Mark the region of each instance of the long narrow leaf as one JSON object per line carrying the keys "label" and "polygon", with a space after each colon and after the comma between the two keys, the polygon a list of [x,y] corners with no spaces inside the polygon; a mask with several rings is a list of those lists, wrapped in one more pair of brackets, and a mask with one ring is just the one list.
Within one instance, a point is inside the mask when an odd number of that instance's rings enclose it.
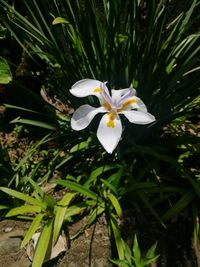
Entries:
{"label": "long narrow leaf", "polygon": [[17,207],[10,210],[6,215],[6,217],[9,217],[19,215],[26,213],[37,213],[41,212],[41,206],[25,205],[23,206]]}
{"label": "long narrow leaf", "polygon": [[98,197],[97,194],[88,189],[81,185],[73,182],[62,180],[57,180],[54,182],[63,186],[68,187],[73,190],[77,192],[78,192],[84,196],[87,196],[97,201]]}
{"label": "long narrow leaf", "polygon": [[118,200],[114,195],[110,193],[111,194],[107,194],[109,195],[107,196],[111,202],[113,206],[114,207],[117,214],[121,219],[122,215],[122,210]]}
{"label": "long narrow leaf", "polygon": [[125,256],[124,258],[123,242],[122,238],[121,237],[120,232],[118,227],[116,217],[115,219],[114,215],[111,215],[110,220],[111,226],[115,240],[116,245],[118,254],[120,260],[124,260]]}
{"label": "long narrow leaf", "polygon": [[162,216],[162,220],[167,220],[175,216],[176,215],[186,207],[188,207],[188,206],[195,197],[196,197],[193,191],[190,191],[188,192],[178,201],[174,204],[172,208],[171,208]]}
{"label": "long narrow leaf", "polygon": [[67,193],[62,199],[62,200],[58,202],[55,212],[56,212],[54,223],[53,236],[53,244],[55,244],[58,238],[60,231],[61,228],[64,220],[66,211],[69,204],[74,197],[75,197],[76,193]]}
{"label": "long narrow leaf", "polygon": [[22,248],[27,245],[29,241],[30,241],[32,237],[39,227],[42,220],[44,216],[44,214],[38,214],[32,222],[28,230],[25,235],[23,240],[21,244],[21,248]]}
{"label": "long narrow leaf", "polygon": [[41,267],[45,258],[45,256],[49,247],[51,249],[52,228],[53,226],[53,219],[50,219],[44,226],[44,227],[41,233],[37,244],[36,247],[33,259],[32,266],[33,267]]}
{"label": "long narrow leaf", "polygon": [[8,188],[2,187],[0,187],[0,190],[12,196],[13,197],[15,197],[31,204],[39,206],[44,209],[46,208],[46,204],[41,201],[38,200],[25,194]]}

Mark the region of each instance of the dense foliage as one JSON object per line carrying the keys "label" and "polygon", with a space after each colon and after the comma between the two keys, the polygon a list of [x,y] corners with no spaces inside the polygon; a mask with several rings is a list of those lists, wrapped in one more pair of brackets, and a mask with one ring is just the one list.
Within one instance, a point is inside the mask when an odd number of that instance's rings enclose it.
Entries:
{"label": "dense foliage", "polygon": [[[160,0],[148,1],[128,0],[48,1],[24,0],[19,2],[0,0],[0,42],[3,48],[0,52],[0,83],[4,85],[0,87],[1,103],[4,110],[0,127],[5,132],[12,131],[16,139],[29,138],[29,144],[20,157],[13,157],[2,135],[0,154],[1,191],[0,193],[2,217],[14,216],[32,220],[31,225],[22,242],[22,247],[26,245],[37,230],[42,232],[35,253],[33,266],[41,266],[48,246],[56,243],[61,229],[82,215],[87,216],[87,222],[71,239],[75,238],[105,213],[110,232],[110,236],[116,247],[114,263],[120,266],[144,266],[157,259],[155,252],[156,246],[151,246],[143,260],[135,237],[132,251],[126,243],[127,233],[123,232],[129,219],[134,217],[136,224],[129,224],[132,237],[136,232],[140,241],[140,235],[143,231],[149,234],[153,244],[157,239],[161,255],[164,246],[161,236],[167,236],[167,229],[174,229],[178,225],[187,224],[190,230],[188,234],[192,239],[193,247],[197,247],[199,240],[199,207],[198,203],[200,195],[199,172],[199,112],[200,102],[199,91],[200,87],[199,62],[200,54],[199,37],[199,0],[179,1]],[[71,115],[76,108],[85,102],[97,106],[96,99],[89,97],[83,100],[73,97],[69,90],[76,81],[86,78],[108,81],[114,89],[128,88],[131,83],[148,108],[149,112],[155,116],[156,121],[148,125],[132,125],[123,120],[126,129],[116,151],[111,155],[106,153],[97,140],[96,131],[98,124],[96,118],[85,131],[76,132],[71,129],[70,122]],[[42,190],[48,182],[54,184],[54,191],[50,195]],[[65,195],[56,201],[54,195],[57,190],[66,190]],[[14,200],[6,196],[13,196]],[[39,249],[45,245],[44,250]]]}

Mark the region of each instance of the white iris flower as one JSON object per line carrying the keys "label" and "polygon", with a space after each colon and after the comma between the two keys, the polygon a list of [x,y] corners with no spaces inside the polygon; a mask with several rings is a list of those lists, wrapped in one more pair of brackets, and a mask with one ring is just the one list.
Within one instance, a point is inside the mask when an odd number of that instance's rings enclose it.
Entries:
{"label": "white iris flower", "polygon": [[147,124],[151,123],[156,120],[154,116],[147,112],[147,108],[140,98],[135,96],[136,92],[132,85],[128,88],[119,90],[111,90],[111,96],[105,82],[100,81],[91,79],[85,79],[77,82],[73,85],[70,91],[74,96],[79,97],[84,97],[92,95],[96,96],[99,100],[101,106],[97,108],[89,105],[88,104],[80,106],[74,113],[71,120],[71,125],[72,129],[78,131],[83,129],[87,127],[95,116],[99,113],[105,113],[102,118],[98,127],[97,136],[100,142],[104,148],[108,153],[112,153],[116,147],[120,140],[122,133],[122,125],[120,117],[120,114],[123,114],[131,123],[140,124]]}

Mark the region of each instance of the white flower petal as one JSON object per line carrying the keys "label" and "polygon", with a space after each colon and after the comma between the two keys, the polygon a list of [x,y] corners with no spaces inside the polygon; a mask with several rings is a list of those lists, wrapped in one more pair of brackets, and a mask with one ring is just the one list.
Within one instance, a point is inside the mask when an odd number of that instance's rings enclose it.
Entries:
{"label": "white flower petal", "polygon": [[121,103],[121,110],[119,111],[125,110],[129,110],[136,109],[140,111],[147,112],[147,109],[145,104],[144,103],[139,97],[133,96],[133,97],[126,99],[122,102],[122,101],[119,101],[123,103]]}
{"label": "white flower petal", "polygon": [[151,123],[154,121],[155,121],[155,117],[149,113],[148,112],[138,111],[130,110],[132,111],[121,111],[120,114],[124,114],[128,120],[132,123],[139,124],[144,124],[142,125]]}
{"label": "white flower petal", "polygon": [[105,114],[102,118],[99,125],[97,132],[97,136],[100,142],[104,148],[108,153],[112,153],[113,151],[116,147],[120,140],[122,132],[122,128],[121,121],[119,117],[117,118],[116,116],[111,122],[110,119],[109,114]]}
{"label": "white flower petal", "polygon": [[135,95],[136,94],[136,90],[132,87],[129,87],[131,88],[127,88],[118,90],[111,90],[112,96],[112,98],[113,102],[120,105],[122,102]]}
{"label": "white flower petal", "polygon": [[78,131],[83,129],[87,127],[95,116],[96,115],[99,113],[103,113],[106,112],[105,108],[103,107],[96,108],[86,104],[79,107],[74,113],[71,119],[71,125],[72,129]]}
{"label": "white flower petal", "polygon": [[100,92],[106,87],[107,88],[105,84],[100,81],[91,79],[84,79],[75,83],[70,90],[70,93],[77,97],[85,97],[90,95],[94,95],[98,97],[100,96]]}
{"label": "white flower petal", "polygon": [[147,112],[147,110],[146,106],[142,100],[138,97],[135,97],[137,102],[136,104],[132,104],[131,107],[132,108],[134,109],[135,108],[142,111]]}
{"label": "white flower petal", "polygon": [[122,89],[116,90],[112,89],[111,91],[112,95],[112,99],[114,100],[118,100],[130,91],[130,89],[128,88],[124,89]]}

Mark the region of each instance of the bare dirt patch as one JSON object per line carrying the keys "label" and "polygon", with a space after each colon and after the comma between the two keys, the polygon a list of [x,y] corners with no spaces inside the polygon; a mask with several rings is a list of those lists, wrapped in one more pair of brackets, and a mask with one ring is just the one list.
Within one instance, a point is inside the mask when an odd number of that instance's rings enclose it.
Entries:
{"label": "bare dirt patch", "polygon": [[[111,266],[109,259],[111,257],[110,252],[110,240],[106,224],[101,220],[99,220],[82,234],[77,238],[70,242],[70,247],[66,249],[66,252],[61,254],[55,259],[44,263],[44,267],[62,267],[66,266],[71,267],[107,267]],[[28,222],[12,220],[5,220],[0,222],[0,246],[4,247],[4,249],[0,249],[0,267],[28,267],[32,265],[26,253],[26,249],[20,249],[20,244],[24,234],[30,224]],[[71,236],[77,232],[84,224],[84,219],[69,227],[69,235]]]}

